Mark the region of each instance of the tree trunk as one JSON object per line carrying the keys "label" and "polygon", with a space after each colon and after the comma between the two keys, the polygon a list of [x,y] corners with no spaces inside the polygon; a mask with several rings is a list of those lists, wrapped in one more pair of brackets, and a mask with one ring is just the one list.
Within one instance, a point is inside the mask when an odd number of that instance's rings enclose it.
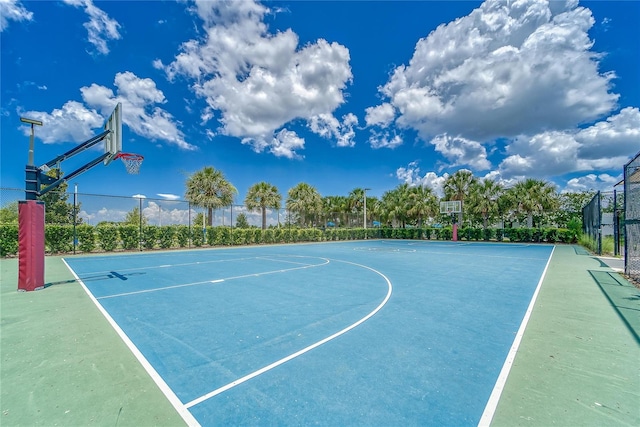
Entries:
{"label": "tree trunk", "polygon": [[266,228],[266,207],[262,206],[264,207],[261,207],[262,213],[262,230],[265,230]]}
{"label": "tree trunk", "polygon": [[207,225],[211,227],[213,224],[212,225],[213,217],[213,211],[212,207],[208,207],[208,212]]}

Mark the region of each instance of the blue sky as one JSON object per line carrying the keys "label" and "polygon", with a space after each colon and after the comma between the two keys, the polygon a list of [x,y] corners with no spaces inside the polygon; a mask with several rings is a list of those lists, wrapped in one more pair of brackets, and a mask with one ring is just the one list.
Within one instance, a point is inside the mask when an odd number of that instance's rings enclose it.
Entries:
{"label": "blue sky", "polygon": [[[516,2],[412,1],[402,2],[330,1],[255,2],[127,1],[94,2],[90,0],[44,1],[0,0],[1,51],[1,187],[23,188],[30,127],[19,122],[21,116],[42,120],[45,126],[36,128],[35,159],[38,166],[97,134],[117,102],[123,102],[123,150],[146,156],[140,175],[127,175],[120,162],[96,167],[73,180],[81,192],[111,195],[182,198],[186,176],[208,165],[220,169],[239,192],[235,202],[242,203],[248,187],[262,180],[275,184],[283,195],[301,181],[315,186],[322,195],[346,195],[356,187],[368,187],[376,197],[402,183],[431,186],[439,192],[444,178],[460,169],[469,169],[479,178],[490,177],[509,185],[528,176],[553,181],[560,190],[609,189],[621,179],[622,165],[640,149],[640,2],[520,1]],[[66,173],[100,155],[96,148],[61,164]]]}

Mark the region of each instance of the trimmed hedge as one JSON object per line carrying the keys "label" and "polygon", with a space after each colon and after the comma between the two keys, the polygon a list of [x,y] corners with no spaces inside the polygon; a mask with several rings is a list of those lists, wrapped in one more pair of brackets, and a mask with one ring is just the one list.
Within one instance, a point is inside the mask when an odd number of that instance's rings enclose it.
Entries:
{"label": "trimmed hedge", "polygon": [[[353,229],[335,228],[323,229],[271,228],[264,230],[257,228],[234,228],[222,226],[190,229],[187,225],[144,226],[140,236],[140,227],[133,225],[121,225],[103,224],[96,226],[83,224],[76,227],[77,249],[83,252],[126,250],[136,250],[142,245],[147,250],[191,247],[263,244],[272,244],[296,242],[342,241],[369,238],[402,239],[452,240],[452,227],[432,228],[357,228]],[[458,239],[470,241],[508,241],[526,243],[540,242],[555,243],[577,243],[578,236],[574,230],[553,228],[533,229],[522,228],[504,229],[469,227],[461,227],[458,231]],[[45,225],[45,238],[47,251],[51,253],[64,253],[73,251],[73,227],[69,225]],[[18,251],[18,224],[1,224],[0,229],[0,256],[6,257],[16,255]]]}

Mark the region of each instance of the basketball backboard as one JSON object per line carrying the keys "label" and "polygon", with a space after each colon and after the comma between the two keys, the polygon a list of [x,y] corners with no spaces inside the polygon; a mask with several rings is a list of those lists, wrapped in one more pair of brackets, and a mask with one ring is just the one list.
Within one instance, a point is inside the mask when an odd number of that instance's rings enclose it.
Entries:
{"label": "basketball backboard", "polygon": [[453,200],[455,201],[441,201],[440,204],[440,213],[443,214],[447,214],[460,213],[461,211],[461,201]]}
{"label": "basketball backboard", "polygon": [[110,154],[104,159],[104,164],[107,165],[114,159],[116,155],[122,151],[122,132],[121,103],[118,103],[110,116],[105,123],[104,129],[110,131],[110,134],[105,137],[105,152]]}

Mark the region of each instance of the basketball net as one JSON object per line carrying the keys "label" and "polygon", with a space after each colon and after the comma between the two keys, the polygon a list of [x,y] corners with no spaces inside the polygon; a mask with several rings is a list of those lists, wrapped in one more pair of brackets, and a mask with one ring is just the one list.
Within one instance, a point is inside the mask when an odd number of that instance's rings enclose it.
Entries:
{"label": "basketball net", "polygon": [[128,173],[131,174],[138,174],[140,170],[141,165],[144,159],[143,155],[128,153],[120,153],[115,157],[121,159],[125,166]]}

